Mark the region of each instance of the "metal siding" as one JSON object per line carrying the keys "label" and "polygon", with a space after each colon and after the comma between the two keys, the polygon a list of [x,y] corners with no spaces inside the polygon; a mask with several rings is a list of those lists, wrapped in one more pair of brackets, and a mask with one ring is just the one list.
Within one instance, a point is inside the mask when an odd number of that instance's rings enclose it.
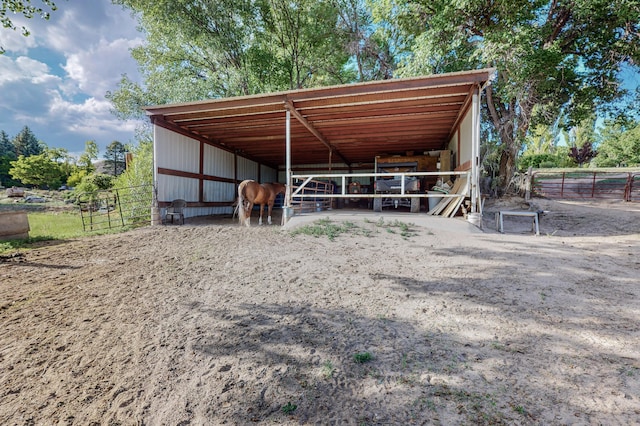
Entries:
{"label": "metal siding", "polygon": [[188,202],[198,202],[198,180],[196,179],[172,176],[164,175],[158,175],[158,201],[163,202],[169,202],[175,199],[184,199]]}
{"label": "metal siding", "polygon": [[156,167],[195,173],[199,173],[199,160],[200,142],[171,131],[156,126],[156,137],[155,141],[157,148],[156,152],[157,156],[156,163]]}
{"label": "metal siding", "polygon": [[243,181],[241,180],[251,179],[258,180],[258,164],[254,161],[238,156],[238,180]]}
{"label": "metal siding", "polygon": [[205,181],[203,187],[203,202],[228,202],[231,204],[235,198],[236,186],[232,183],[213,181]]}
{"label": "metal siding", "polygon": [[270,182],[277,182],[278,180],[278,175],[277,170],[274,169],[266,166],[261,166],[261,180],[263,183]]}
{"label": "metal siding", "polygon": [[203,170],[204,174],[208,175],[233,179],[234,177],[234,157],[233,153],[208,145],[205,145],[204,150],[204,159]]}
{"label": "metal siding", "polygon": [[472,157],[472,135],[473,127],[471,110],[470,108],[462,121],[461,120],[460,127],[460,151],[458,154],[459,164],[463,164],[468,161],[471,161]]}

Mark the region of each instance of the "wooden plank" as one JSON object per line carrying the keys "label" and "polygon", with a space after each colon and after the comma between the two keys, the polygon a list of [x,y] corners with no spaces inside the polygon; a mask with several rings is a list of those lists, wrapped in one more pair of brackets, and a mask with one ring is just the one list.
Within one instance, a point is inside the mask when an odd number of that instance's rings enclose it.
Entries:
{"label": "wooden plank", "polygon": [[[428,212],[428,214],[435,215],[439,215],[452,201],[457,199],[452,197],[448,197],[442,199],[435,207]],[[454,183],[450,193],[458,193],[463,179],[466,181],[466,177],[460,176]]]}
{"label": "wooden plank", "polygon": [[455,192],[460,196],[456,198],[452,198],[452,201],[443,212],[442,215],[446,217],[453,217],[457,211],[465,197],[468,190],[468,182],[466,178],[461,176],[459,180],[462,180],[459,190]]}

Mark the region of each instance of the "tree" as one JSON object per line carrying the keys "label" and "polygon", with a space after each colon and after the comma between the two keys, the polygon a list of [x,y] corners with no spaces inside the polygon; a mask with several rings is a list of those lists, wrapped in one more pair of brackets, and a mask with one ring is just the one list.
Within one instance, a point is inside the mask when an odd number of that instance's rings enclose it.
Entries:
{"label": "tree", "polygon": [[34,185],[38,187],[59,187],[64,177],[59,164],[52,160],[47,153],[42,153],[37,155],[32,155],[28,157],[20,155],[17,160],[11,162],[11,167],[9,172],[12,177],[26,185]]}
{"label": "tree", "polygon": [[95,170],[95,168],[93,165],[93,161],[97,160],[99,152],[98,144],[93,140],[85,141],[85,150],[80,156],[78,160],[78,165],[89,173]]}
{"label": "tree", "polygon": [[347,59],[346,51],[342,47],[346,45],[346,32],[336,27],[339,14],[337,4],[333,2],[312,0],[268,0],[269,8],[264,9],[262,18],[265,23],[266,34],[270,34],[269,41],[263,44],[263,50],[271,52],[274,62],[270,68],[284,72],[284,79],[288,84],[288,90],[319,85],[313,81],[319,81],[321,86],[325,80],[329,83],[343,82],[343,65]]}
{"label": "tree", "polygon": [[7,134],[5,131],[0,131],[0,185],[10,186],[16,184],[11,178],[9,174],[10,162],[16,159],[15,150],[14,145],[11,143]]}
{"label": "tree", "polygon": [[[346,67],[351,55],[347,49],[351,41],[347,27],[342,24],[339,6],[348,0],[296,0],[289,2],[281,0],[223,0],[215,2],[192,0],[159,0],[152,2],[141,0],[115,0],[136,13],[147,35],[147,44],[133,49],[132,55],[138,63],[144,77],[144,87],[123,76],[118,89],[106,95],[121,118],[140,117],[140,106],[270,92],[287,89],[353,82],[356,73]],[[371,62],[363,61],[362,68]]]}
{"label": "tree", "polygon": [[[7,14],[7,12],[21,14],[27,18],[31,18],[35,15],[39,15],[43,19],[48,20],[50,17],[50,13],[46,10],[46,6],[52,11],[58,10],[54,2],[50,0],[41,0],[41,1],[45,7],[40,7],[32,5],[30,0],[2,0],[0,3],[0,22],[3,28],[6,28],[15,30],[16,28],[11,19]],[[30,33],[27,28],[23,26],[22,29],[22,34],[27,37]],[[0,45],[0,55],[5,52],[4,48]]]}
{"label": "tree", "polygon": [[106,161],[107,168],[113,170],[113,176],[117,176],[121,174],[125,169],[125,153],[126,151],[124,146],[121,142],[117,141],[112,141],[107,147],[105,152],[104,157]]}
{"label": "tree", "polygon": [[640,57],[640,8],[636,0],[530,0],[502,1],[470,0],[455,2],[448,0],[387,0],[375,3],[377,22],[381,25],[397,29],[402,35],[398,40],[399,75],[404,76],[470,69],[489,66],[497,68],[497,79],[486,93],[485,106],[499,141],[501,189],[507,187],[513,175],[518,154],[532,124],[553,122],[561,110],[566,111],[571,122],[578,122],[599,107],[604,108],[627,95],[620,84],[619,71],[624,64],[636,68]]}
{"label": "tree", "polygon": [[590,162],[593,158],[597,156],[598,152],[593,150],[592,142],[585,141],[581,147],[575,146],[570,147],[568,155],[577,163],[580,168],[586,163]]}
{"label": "tree", "polygon": [[13,138],[12,142],[14,146],[15,152],[17,156],[21,155],[27,157],[33,155],[37,155],[42,153],[44,145],[40,142],[29,128],[27,125]]}
{"label": "tree", "polygon": [[628,124],[608,121],[600,132],[601,136],[601,140],[598,146],[598,156],[594,159],[594,163],[600,167],[640,166],[640,122],[632,122]]}

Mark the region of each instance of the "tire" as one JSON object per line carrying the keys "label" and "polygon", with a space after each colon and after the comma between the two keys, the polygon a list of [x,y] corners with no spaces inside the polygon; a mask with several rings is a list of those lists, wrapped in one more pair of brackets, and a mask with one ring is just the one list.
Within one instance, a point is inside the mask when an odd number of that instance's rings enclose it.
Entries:
{"label": "tire", "polygon": [[421,199],[417,197],[412,197],[411,200],[410,212],[413,213],[419,213],[420,211],[420,201]]}
{"label": "tire", "polygon": [[373,203],[373,211],[376,212],[381,212],[382,210],[382,198],[374,198]]}

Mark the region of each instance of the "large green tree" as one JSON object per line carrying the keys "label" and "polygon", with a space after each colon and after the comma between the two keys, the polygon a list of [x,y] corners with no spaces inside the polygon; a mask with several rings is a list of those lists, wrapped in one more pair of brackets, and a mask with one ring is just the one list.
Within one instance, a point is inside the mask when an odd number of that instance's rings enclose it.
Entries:
{"label": "large green tree", "polygon": [[16,155],[18,156],[22,155],[26,157],[33,155],[37,155],[42,153],[44,149],[45,145],[40,142],[35,135],[27,125],[13,138],[12,143],[13,143]]}
{"label": "large green tree", "polygon": [[0,186],[10,186],[16,183],[9,174],[10,162],[16,159],[15,148],[11,142],[7,133],[3,129],[0,133]]}
{"label": "large green tree", "polygon": [[594,162],[597,166],[604,167],[635,166],[640,166],[640,122],[634,121],[627,123],[608,121],[600,131],[600,143],[598,146],[598,156],[594,158]]}
{"label": "large green tree", "polygon": [[[118,89],[107,94],[119,116],[126,118],[139,114],[143,105],[262,93],[288,89],[351,82],[355,77],[354,71],[345,66],[351,56],[347,48],[353,40],[350,26],[345,24],[340,6],[348,0],[225,0],[211,1],[189,0],[114,0],[134,12],[147,35],[145,44],[133,50],[132,54],[138,63],[145,82],[140,86],[124,75]],[[366,16],[360,21],[368,22]]]}
{"label": "large green tree", "polygon": [[112,141],[106,148],[104,156],[107,170],[115,176],[120,175],[125,169],[125,158],[126,148],[121,142],[117,141]]}
{"label": "large green tree", "polygon": [[378,23],[384,27],[391,27],[402,34],[395,47],[400,62],[398,74],[404,76],[496,66],[498,78],[487,92],[485,105],[499,143],[501,188],[507,187],[515,169],[516,159],[531,125],[537,122],[550,123],[564,110],[572,122],[578,122],[598,108],[610,105],[625,95],[620,83],[621,66],[636,67],[640,58],[640,3],[636,0],[419,0],[384,0],[373,2]]}
{"label": "large green tree", "polygon": [[45,152],[37,155],[32,155],[27,157],[20,155],[17,160],[11,162],[11,168],[9,172],[14,179],[19,181],[26,185],[34,185],[38,187],[44,187],[57,188],[64,180],[64,173],[61,169],[60,164],[55,161]]}

